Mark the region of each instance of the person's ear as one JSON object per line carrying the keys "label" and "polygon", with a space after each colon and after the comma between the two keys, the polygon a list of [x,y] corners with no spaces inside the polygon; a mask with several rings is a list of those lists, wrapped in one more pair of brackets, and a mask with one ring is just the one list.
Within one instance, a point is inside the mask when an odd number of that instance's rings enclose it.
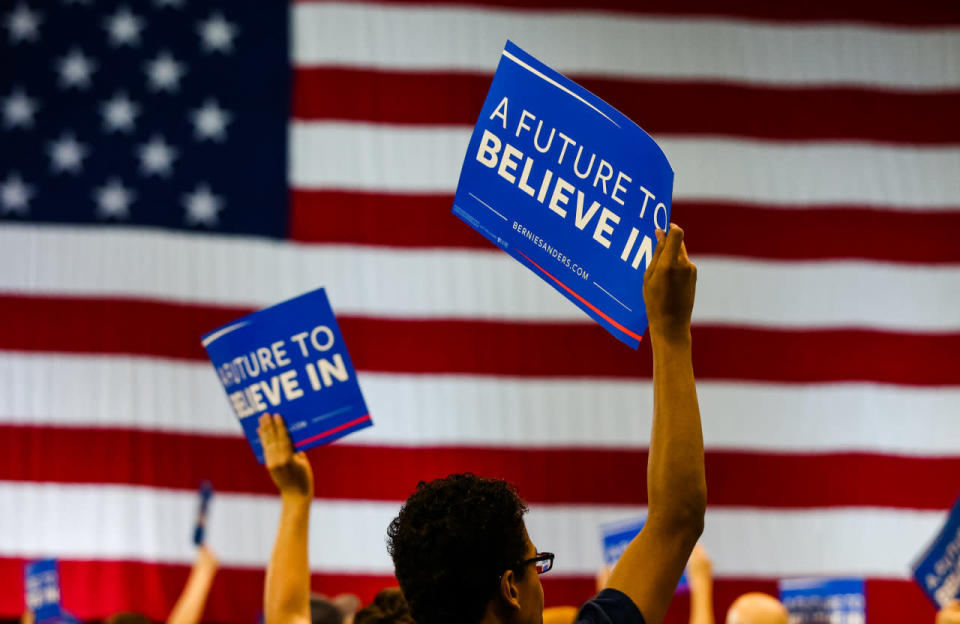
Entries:
{"label": "person's ear", "polygon": [[507,570],[501,578],[500,587],[500,596],[505,605],[509,608],[516,611],[520,611],[520,589],[518,585],[518,579],[516,573],[512,570]]}

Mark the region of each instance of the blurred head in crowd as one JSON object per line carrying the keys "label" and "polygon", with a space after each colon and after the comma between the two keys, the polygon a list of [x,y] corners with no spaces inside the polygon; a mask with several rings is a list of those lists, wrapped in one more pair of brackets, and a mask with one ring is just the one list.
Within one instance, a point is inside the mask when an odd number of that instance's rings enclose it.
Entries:
{"label": "blurred head in crowd", "polygon": [[153,621],[142,614],[133,612],[122,612],[111,616],[106,620],[105,624],[154,624]]}
{"label": "blurred head in crowd", "polygon": [[760,593],[750,593],[740,596],[731,606],[727,615],[726,624],[788,624],[788,613],[785,607],[776,599],[766,594]]}
{"label": "blurred head in crowd", "polygon": [[490,609],[499,621],[540,623],[543,607],[543,590],[533,563],[520,564],[537,552],[526,531],[523,516],[527,509],[513,487],[501,480],[481,478],[470,474],[456,474],[429,483],[420,482],[388,529],[388,549],[393,559],[396,575],[414,620],[419,624],[478,623]]}
{"label": "blurred head in crowd", "polygon": [[344,620],[344,613],[335,605],[323,598],[311,596],[310,603],[311,620],[312,624],[343,624]]}
{"label": "blurred head in crowd", "polygon": [[399,587],[394,587],[381,590],[370,604],[357,612],[354,618],[354,624],[415,624],[405,599]]}
{"label": "blurred head in crowd", "polygon": [[310,600],[311,618],[312,624],[349,624],[353,621],[353,617],[360,605],[360,599],[355,594],[340,594],[331,598],[321,594],[311,594]]}

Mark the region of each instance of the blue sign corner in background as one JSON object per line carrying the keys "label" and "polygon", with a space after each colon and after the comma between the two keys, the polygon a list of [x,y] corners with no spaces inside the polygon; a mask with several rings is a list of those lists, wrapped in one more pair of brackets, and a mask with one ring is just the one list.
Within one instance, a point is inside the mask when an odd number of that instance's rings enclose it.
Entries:
{"label": "blue sign corner in background", "polygon": [[265,461],[257,430],[259,417],[265,413],[278,413],[282,415],[296,450],[303,450],[329,443],[373,424],[358,383],[355,370],[324,289],[320,288],[245,316],[204,335],[202,341],[230,403],[259,462]]}

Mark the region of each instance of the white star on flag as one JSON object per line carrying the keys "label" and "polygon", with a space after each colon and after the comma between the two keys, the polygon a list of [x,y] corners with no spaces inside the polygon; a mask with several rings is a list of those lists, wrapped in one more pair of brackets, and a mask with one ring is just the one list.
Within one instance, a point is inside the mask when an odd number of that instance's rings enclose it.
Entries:
{"label": "white star on flag", "polygon": [[134,130],[135,120],[140,111],[139,105],[129,99],[125,93],[117,93],[109,100],[102,103],[101,108],[101,113],[104,119],[104,127],[109,132],[119,131],[128,133]]}
{"label": "white star on flag", "polygon": [[172,173],[172,164],[177,155],[177,151],[160,136],[154,135],[149,142],[140,146],[137,151],[141,162],[141,172],[147,176],[155,174],[166,177]]}
{"label": "white star on flag", "polygon": [[218,213],[223,207],[223,200],[212,193],[206,183],[198,186],[194,192],[183,196],[183,202],[186,209],[185,222],[189,225],[205,225],[214,228],[218,223]]}
{"label": "white star on flag", "polygon": [[6,21],[6,25],[9,31],[9,40],[13,43],[18,43],[22,41],[37,41],[39,34],[39,27],[42,17],[40,13],[36,12],[32,12],[26,4],[21,2],[12,12],[7,15]]}
{"label": "white star on flag", "polygon": [[51,159],[51,167],[55,173],[65,172],[74,173],[79,173],[82,167],[82,161],[87,155],[89,151],[87,147],[77,141],[73,134],[68,132],[63,134],[57,141],[51,142],[48,149]]}
{"label": "white star on flag", "polygon": [[60,76],[60,81],[61,87],[66,88],[72,87],[85,88],[90,87],[91,75],[98,68],[95,62],[92,58],[85,56],[81,50],[74,47],[67,56],[61,58],[57,63]]}
{"label": "white star on flag", "polygon": [[191,111],[191,116],[195,131],[196,140],[212,139],[218,141],[223,141],[226,137],[226,127],[232,120],[232,114],[220,107],[214,99],[207,99],[201,108]]}
{"label": "white star on flag", "polygon": [[93,197],[97,204],[97,213],[99,217],[123,219],[129,217],[129,207],[135,198],[135,193],[131,190],[126,188],[119,179],[113,178],[104,186],[94,189]]}
{"label": "white star on flag", "polygon": [[146,71],[148,75],[149,88],[155,91],[161,91],[174,92],[179,89],[179,82],[185,72],[184,64],[177,62],[169,52],[164,51],[158,55],[155,59],[146,63]]}
{"label": "white star on flag", "polygon": [[18,173],[15,172],[8,175],[6,180],[0,186],[0,203],[2,206],[4,214],[11,213],[26,214],[29,209],[29,202],[33,196],[34,192],[31,186],[25,184],[23,180]]}
{"label": "white star on flag", "polygon": [[14,128],[18,127],[29,128],[34,125],[34,115],[38,107],[35,99],[30,99],[21,88],[16,88],[8,97],[4,99],[3,107],[4,125],[7,128]]}
{"label": "white star on flag", "polygon": [[233,40],[237,33],[237,27],[226,20],[220,13],[211,15],[207,20],[198,23],[197,30],[200,35],[204,51],[209,53],[216,52],[229,53],[233,51]]}
{"label": "white star on flag", "polygon": [[121,7],[114,15],[107,17],[104,21],[104,27],[107,29],[112,45],[116,46],[129,45],[139,45],[140,41],[140,32],[143,26],[143,19],[131,13],[129,7]]}

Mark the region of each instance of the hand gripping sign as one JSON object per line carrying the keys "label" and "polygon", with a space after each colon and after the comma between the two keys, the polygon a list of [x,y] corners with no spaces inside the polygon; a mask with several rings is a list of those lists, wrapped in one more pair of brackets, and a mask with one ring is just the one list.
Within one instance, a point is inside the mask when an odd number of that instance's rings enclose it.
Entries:
{"label": "hand gripping sign", "polygon": [[466,153],[452,212],[558,290],[622,341],[636,349],[647,325],[642,293],[643,275],[656,245],[655,228],[668,228],[674,173],[662,150],[639,126],[597,97],[545,65],[508,40]]}
{"label": "hand gripping sign", "polygon": [[928,548],[913,565],[913,575],[915,580],[938,609],[943,607],[949,602],[960,597],[960,498],[958,498],[939,533]]}
{"label": "hand gripping sign", "polygon": [[814,578],[812,579],[785,579],[780,581],[779,585],[781,601],[788,611],[791,624],[818,624],[822,622],[841,624],[864,624],[866,603],[864,580],[857,578],[827,579]]}
{"label": "hand gripping sign", "polygon": [[356,374],[325,292],[321,288],[236,320],[203,336],[202,340],[232,407],[260,463],[265,461],[257,430],[259,416],[264,413],[281,413],[296,450],[303,450],[333,441],[358,430],[371,426],[372,422],[357,381]]}

